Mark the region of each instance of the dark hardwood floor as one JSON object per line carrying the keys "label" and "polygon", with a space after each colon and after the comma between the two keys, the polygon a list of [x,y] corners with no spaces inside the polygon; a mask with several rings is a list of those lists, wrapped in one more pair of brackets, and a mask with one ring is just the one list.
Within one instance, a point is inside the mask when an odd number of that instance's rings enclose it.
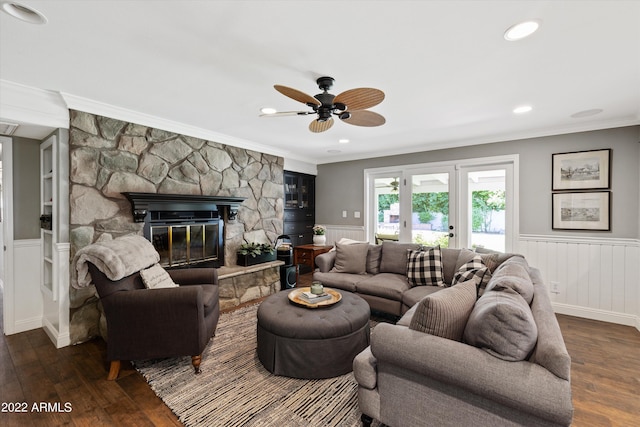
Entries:
{"label": "dark hardwood floor", "polygon": [[[175,416],[151,390],[143,378],[126,362],[117,381],[107,381],[106,345],[103,340],[97,339],[78,345],[56,349],[41,328],[9,336],[0,334],[0,426],[56,426],[61,425],[84,426],[177,426],[182,425]],[[572,386],[575,411],[573,426],[640,426],[640,332],[630,327],[559,315],[558,319],[572,360]],[[304,275],[299,283],[306,284],[310,283],[310,275]],[[41,403],[49,403],[48,407],[40,407]],[[27,412],[15,412],[17,408]],[[2,295],[0,291],[0,309]]]}

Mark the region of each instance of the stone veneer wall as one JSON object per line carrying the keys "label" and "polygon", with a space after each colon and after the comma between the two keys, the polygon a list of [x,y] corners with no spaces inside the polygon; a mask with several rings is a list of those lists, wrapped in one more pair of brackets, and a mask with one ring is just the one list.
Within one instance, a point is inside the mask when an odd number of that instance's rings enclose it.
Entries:
{"label": "stone veneer wall", "polygon": [[[225,266],[236,264],[236,250],[242,242],[274,243],[283,230],[283,158],[109,118],[71,110],[69,145],[70,151],[70,232],[71,258],[82,247],[102,239],[109,239],[131,233],[142,234],[142,224],[133,222],[130,202],[120,193],[125,192],[235,196],[247,198],[240,208],[236,222],[225,224]],[[70,334],[72,343],[81,342],[99,334],[105,335],[104,321],[100,322],[100,311],[94,286],[82,290],[70,289]]]}
{"label": "stone veneer wall", "polygon": [[234,307],[247,302],[276,293],[281,290],[280,275],[280,265],[284,263],[280,261],[255,265],[241,270],[219,275],[219,302],[221,310]]}

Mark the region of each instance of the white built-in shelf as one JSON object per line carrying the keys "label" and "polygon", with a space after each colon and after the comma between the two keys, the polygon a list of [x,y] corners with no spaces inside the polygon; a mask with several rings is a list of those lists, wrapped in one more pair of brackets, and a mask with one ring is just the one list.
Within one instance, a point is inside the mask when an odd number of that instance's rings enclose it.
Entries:
{"label": "white built-in shelf", "polygon": [[45,295],[56,301],[58,297],[55,284],[56,283],[57,267],[54,260],[54,253],[57,241],[57,235],[56,218],[57,214],[56,187],[55,183],[57,179],[56,163],[57,157],[57,145],[55,136],[52,136],[40,144],[40,168],[41,190],[40,201],[41,199],[41,215],[52,215],[52,230],[41,229],[41,289]]}

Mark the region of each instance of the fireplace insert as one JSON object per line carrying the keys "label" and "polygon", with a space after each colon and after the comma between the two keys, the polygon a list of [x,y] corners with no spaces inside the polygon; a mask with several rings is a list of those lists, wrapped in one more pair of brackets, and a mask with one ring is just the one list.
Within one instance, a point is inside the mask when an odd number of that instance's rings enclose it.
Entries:
{"label": "fireplace insert", "polygon": [[134,221],[144,223],[144,236],[151,241],[160,255],[160,264],[167,268],[210,267],[219,267],[225,264],[224,237],[224,223],[230,218],[235,217],[238,207],[245,198],[229,197],[179,195],[148,193],[123,193],[131,202]]}
{"label": "fireplace insert", "polygon": [[166,267],[180,267],[198,264],[198,266],[210,265],[216,267],[220,266],[219,258],[223,256],[223,227],[224,223],[219,217],[217,211],[171,212],[160,211],[151,213],[151,217],[147,227],[145,225],[145,235],[153,244],[160,255],[160,264]]}

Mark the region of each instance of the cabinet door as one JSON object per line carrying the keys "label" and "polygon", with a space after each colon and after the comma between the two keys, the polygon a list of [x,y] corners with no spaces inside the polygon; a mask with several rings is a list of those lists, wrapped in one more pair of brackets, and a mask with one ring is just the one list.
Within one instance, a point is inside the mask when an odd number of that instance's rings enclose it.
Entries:
{"label": "cabinet door", "polygon": [[300,207],[299,190],[299,176],[285,172],[284,177],[284,196],[285,208],[289,209],[298,208]]}
{"label": "cabinet door", "polygon": [[301,176],[299,181],[300,191],[299,195],[300,199],[300,207],[307,209],[313,209],[315,197],[314,198],[315,184],[315,177],[305,176]]}

